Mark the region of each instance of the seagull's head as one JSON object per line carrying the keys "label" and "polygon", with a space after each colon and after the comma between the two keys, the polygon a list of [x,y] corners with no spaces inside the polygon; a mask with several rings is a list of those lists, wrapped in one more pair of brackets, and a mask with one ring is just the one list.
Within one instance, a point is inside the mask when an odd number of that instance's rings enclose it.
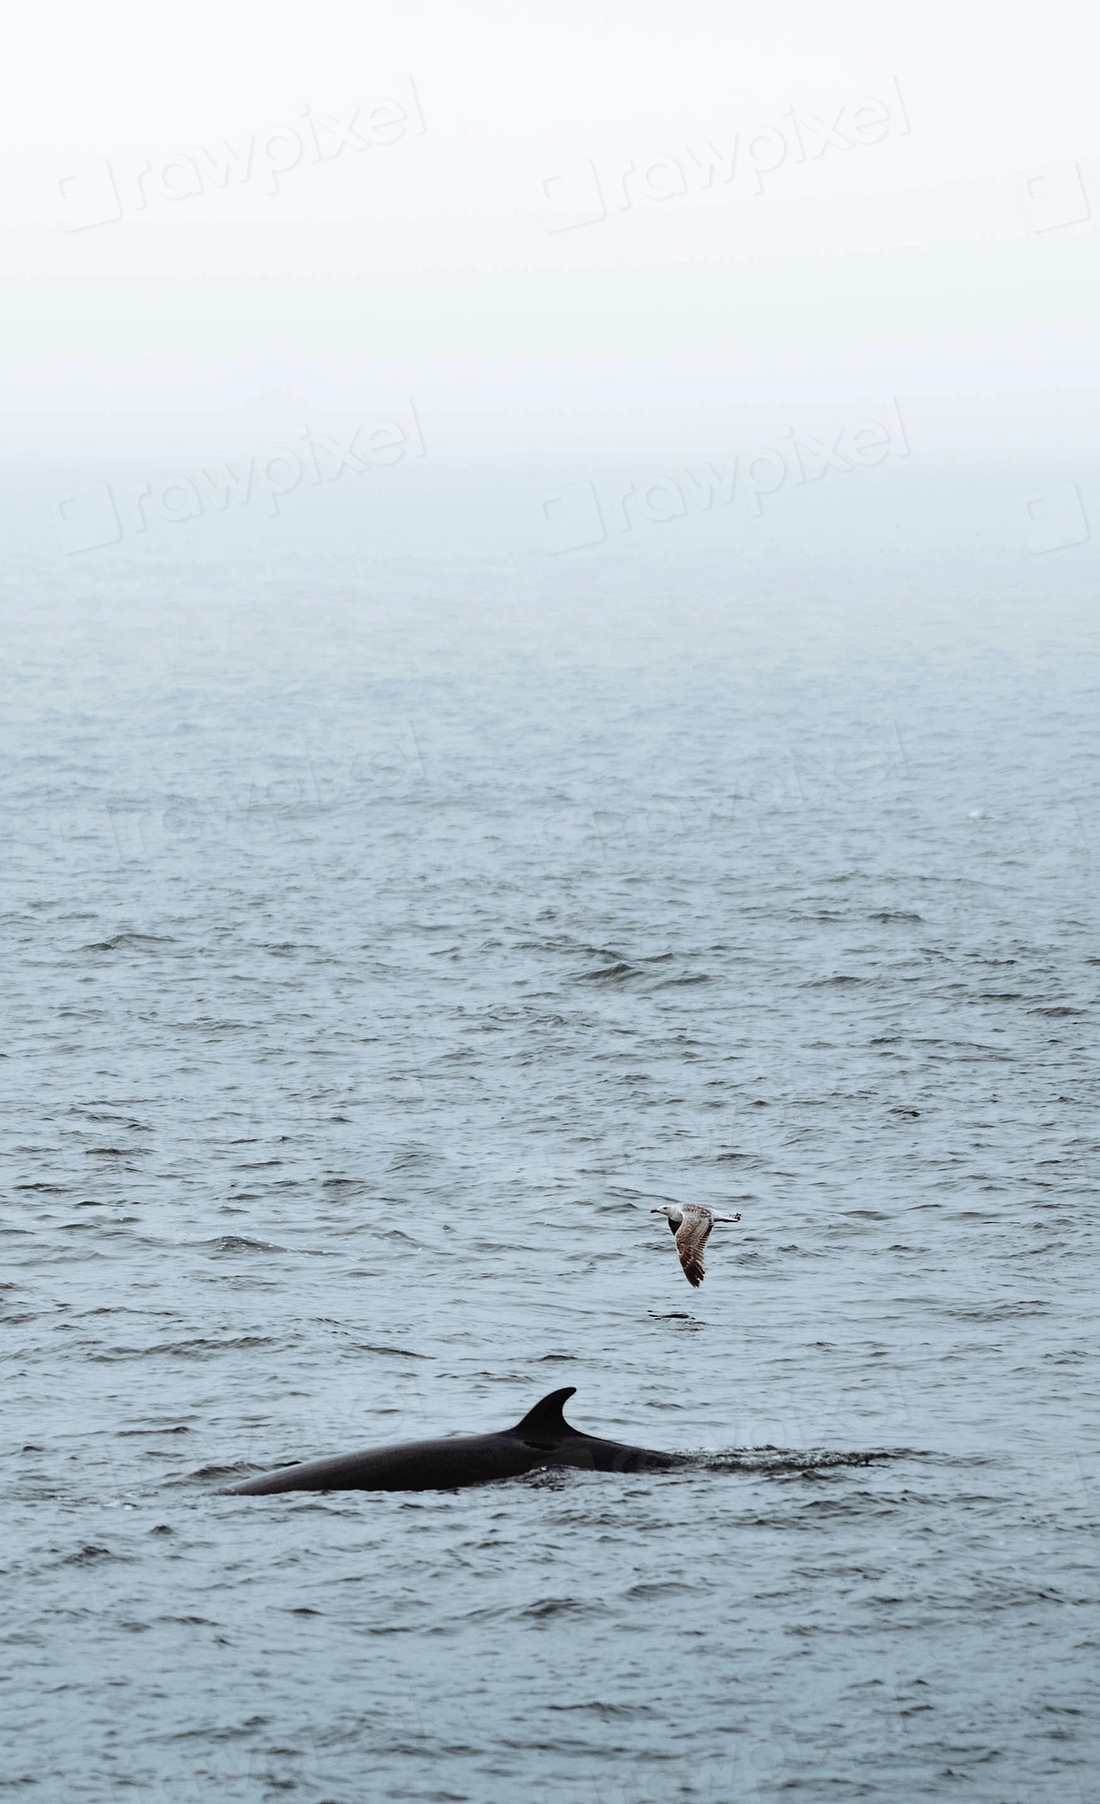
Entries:
{"label": "seagull's head", "polygon": [[650,1211],[652,1213],[664,1215],[674,1227],[679,1227],[683,1220],[682,1210],[676,1205],[663,1205]]}

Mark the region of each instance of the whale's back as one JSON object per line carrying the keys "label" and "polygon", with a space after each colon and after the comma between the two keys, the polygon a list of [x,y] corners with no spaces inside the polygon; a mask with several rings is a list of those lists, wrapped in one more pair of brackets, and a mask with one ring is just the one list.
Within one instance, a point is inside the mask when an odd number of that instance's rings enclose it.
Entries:
{"label": "whale's back", "polygon": [[517,1476],[548,1462],[546,1449],[532,1447],[506,1433],[477,1436],[449,1437],[371,1449],[277,1470],[231,1488],[230,1495],[267,1495],[292,1491],[449,1489]]}

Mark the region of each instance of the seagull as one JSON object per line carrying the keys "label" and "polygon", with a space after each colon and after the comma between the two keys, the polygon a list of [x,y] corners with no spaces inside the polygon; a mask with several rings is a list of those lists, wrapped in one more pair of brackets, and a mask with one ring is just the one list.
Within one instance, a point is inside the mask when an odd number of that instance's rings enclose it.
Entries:
{"label": "seagull", "polygon": [[674,1236],[681,1264],[688,1282],[697,1289],[704,1277],[704,1249],[715,1223],[735,1223],[741,1219],[740,1212],[731,1217],[716,1216],[706,1206],[667,1204],[650,1212],[665,1215]]}

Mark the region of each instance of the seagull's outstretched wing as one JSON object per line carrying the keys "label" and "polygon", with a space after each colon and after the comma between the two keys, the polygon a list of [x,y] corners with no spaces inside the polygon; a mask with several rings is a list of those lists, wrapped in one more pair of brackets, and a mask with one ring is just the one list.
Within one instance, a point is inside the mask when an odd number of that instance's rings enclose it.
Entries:
{"label": "seagull's outstretched wing", "polygon": [[684,1208],[682,1225],[675,1231],[675,1240],[682,1267],[689,1283],[697,1288],[704,1279],[704,1250],[713,1226],[713,1219],[708,1211],[695,1208]]}

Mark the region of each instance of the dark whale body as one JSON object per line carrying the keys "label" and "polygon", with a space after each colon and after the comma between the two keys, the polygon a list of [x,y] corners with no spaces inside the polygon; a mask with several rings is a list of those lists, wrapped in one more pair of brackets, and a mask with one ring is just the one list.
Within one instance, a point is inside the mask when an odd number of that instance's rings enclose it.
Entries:
{"label": "dark whale body", "polygon": [[266,1495],[295,1491],[450,1489],[518,1476],[543,1467],[564,1467],[633,1473],[672,1470],[686,1463],[681,1457],[584,1435],[565,1421],[562,1409],[577,1387],[565,1387],[546,1396],[514,1427],[492,1434],[434,1439],[373,1449],[284,1468],[231,1488],[227,1495]]}

